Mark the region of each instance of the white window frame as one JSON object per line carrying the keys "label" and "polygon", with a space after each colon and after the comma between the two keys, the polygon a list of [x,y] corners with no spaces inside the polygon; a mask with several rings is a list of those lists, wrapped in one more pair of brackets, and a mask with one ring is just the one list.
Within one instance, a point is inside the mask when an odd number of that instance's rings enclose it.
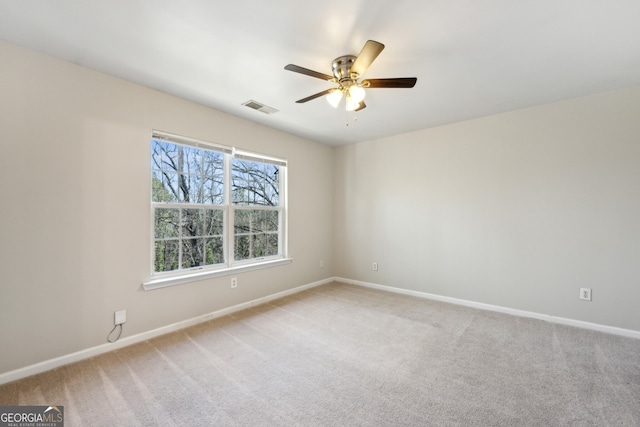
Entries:
{"label": "white window frame", "polygon": [[[205,205],[224,210],[223,243],[224,263],[208,266],[195,267],[190,269],[182,269],[165,272],[155,272],[155,243],[154,216],[156,207],[161,207],[161,203],[151,201],[150,206],[151,229],[150,242],[150,279],[142,283],[143,289],[149,290],[217,277],[230,275],[248,271],[282,265],[290,263],[292,259],[288,258],[287,199],[287,161],[284,159],[247,151],[228,146],[217,144],[160,131],[153,130],[151,139],[153,139],[220,152],[224,153],[224,205]],[[278,247],[278,255],[268,256],[234,261],[234,214],[237,209],[252,210],[275,210],[279,212]],[[259,205],[234,205],[230,199],[232,188],[232,176],[231,165],[234,158],[265,163],[279,164],[279,207],[270,207]],[[185,207],[180,202],[166,204],[169,207]],[[186,208],[196,208],[201,205],[194,204]]]}

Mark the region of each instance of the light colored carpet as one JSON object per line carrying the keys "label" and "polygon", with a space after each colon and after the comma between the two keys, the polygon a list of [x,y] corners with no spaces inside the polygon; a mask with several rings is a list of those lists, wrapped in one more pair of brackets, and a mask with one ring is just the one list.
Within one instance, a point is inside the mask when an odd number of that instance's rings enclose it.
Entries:
{"label": "light colored carpet", "polygon": [[64,405],[66,426],[415,426],[450,425],[473,426],[640,426],[640,340],[621,337],[528,319],[463,307],[334,282],[263,305],[0,387],[0,405]]}

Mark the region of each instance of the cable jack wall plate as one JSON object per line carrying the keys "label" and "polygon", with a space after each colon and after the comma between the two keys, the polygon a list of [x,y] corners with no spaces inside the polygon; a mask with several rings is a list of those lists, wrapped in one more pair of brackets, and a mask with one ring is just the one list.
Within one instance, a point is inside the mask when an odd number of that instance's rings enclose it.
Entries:
{"label": "cable jack wall plate", "polygon": [[121,324],[126,323],[126,310],[120,310],[115,312],[115,319],[114,324],[117,325]]}

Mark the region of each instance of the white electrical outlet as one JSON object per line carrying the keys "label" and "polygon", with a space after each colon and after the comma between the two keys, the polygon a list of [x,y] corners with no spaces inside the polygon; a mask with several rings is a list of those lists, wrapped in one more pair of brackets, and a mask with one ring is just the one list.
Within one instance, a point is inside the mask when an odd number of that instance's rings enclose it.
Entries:
{"label": "white electrical outlet", "polygon": [[592,297],[591,296],[591,289],[589,288],[580,288],[580,299],[582,300],[591,301]]}
{"label": "white electrical outlet", "polygon": [[378,271],[378,264],[377,262],[373,262],[372,267],[373,271]]}
{"label": "white electrical outlet", "polygon": [[237,288],[238,284],[237,281],[237,277],[236,279],[235,277],[231,279],[231,288]]}
{"label": "white electrical outlet", "polygon": [[126,310],[120,310],[115,312],[115,317],[114,324],[117,325],[121,324],[126,323]]}

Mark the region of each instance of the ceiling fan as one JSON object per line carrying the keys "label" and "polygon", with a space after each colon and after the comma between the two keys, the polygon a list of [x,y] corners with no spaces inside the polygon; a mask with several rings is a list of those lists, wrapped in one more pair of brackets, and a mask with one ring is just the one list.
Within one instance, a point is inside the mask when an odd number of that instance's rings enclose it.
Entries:
{"label": "ceiling fan", "polygon": [[338,107],[343,96],[346,98],[346,111],[358,111],[366,107],[364,100],[366,88],[413,88],[418,80],[414,77],[406,78],[360,79],[385,46],[378,42],[368,39],[358,56],[346,55],[337,58],[332,62],[333,75],[329,75],[291,64],[286,65],[284,69],[339,84],[337,86],[296,101],[298,103],[303,103],[326,95],[326,99],[334,108]]}

